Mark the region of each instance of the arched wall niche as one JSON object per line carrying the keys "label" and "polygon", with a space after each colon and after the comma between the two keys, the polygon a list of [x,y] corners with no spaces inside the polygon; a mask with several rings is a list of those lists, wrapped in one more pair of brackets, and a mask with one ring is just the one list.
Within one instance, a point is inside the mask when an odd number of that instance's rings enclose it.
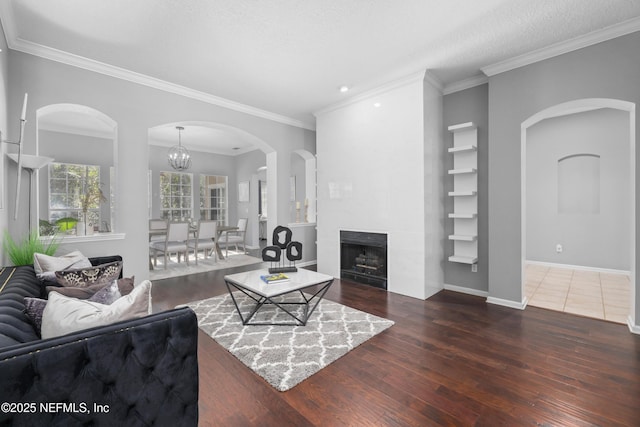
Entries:
{"label": "arched wall niche", "polygon": [[636,175],[636,133],[635,104],[627,101],[605,98],[585,98],[559,104],[543,110],[531,116],[521,124],[521,252],[521,283],[522,307],[526,307],[527,301],[525,294],[525,275],[527,244],[527,216],[527,136],[530,128],[545,120],[585,112],[603,109],[619,110],[628,114],[629,158],[630,181],[628,198],[630,217],[628,226],[630,238],[629,253],[630,263],[631,299],[628,325],[631,330],[635,327],[636,297],[638,292],[636,280],[636,187],[635,183]]}
{"label": "arched wall niche", "polygon": [[[99,207],[100,219],[80,229],[72,230],[64,230],[56,224],[57,232],[66,234],[65,238],[85,236],[105,236],[118,231],[117,211],[118,143],[118,126],[116,121],[104,113],[89,106],[69,103],[49,104],[36,110],[36,154],[54,158],[54,163],[100,166],[100,174],[97,185],[104,198],[95,202]],[[35,208],[33,213],[40,226],[41,235],[47,228],[47,224],[54,225],[61,211],[55,203],[55,197],[50,197],[49,171],[50,166],[36,172]]]}

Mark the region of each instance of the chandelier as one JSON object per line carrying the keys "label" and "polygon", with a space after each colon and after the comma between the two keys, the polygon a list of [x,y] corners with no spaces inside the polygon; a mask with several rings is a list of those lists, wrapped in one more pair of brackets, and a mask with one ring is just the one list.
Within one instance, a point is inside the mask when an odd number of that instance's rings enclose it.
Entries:
{"label": "chandelier", "polygon": [[191,164],[191,156],[189,152],[186,148],[181,145],[181,132],[185,128],[181,126],[175,126],[179,133],[179,144],[169,149],[168,154],[168,162],[171,167],[176,170],[186,170],[190,168]]}

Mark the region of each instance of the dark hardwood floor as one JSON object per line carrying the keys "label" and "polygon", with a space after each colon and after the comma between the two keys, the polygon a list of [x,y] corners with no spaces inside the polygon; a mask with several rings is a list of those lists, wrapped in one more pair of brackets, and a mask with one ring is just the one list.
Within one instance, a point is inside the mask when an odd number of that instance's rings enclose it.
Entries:
{"label": "dark hardwood floor", "polygon": [[[328,299],[395,321],[395,325],[362,345],[287,392],[278,392],[201,331],[199,337],[200,404],[200,426],[429,426],[433,425],[498,426],[540,425],[547,426],[640,426],[640,336],[631,334],[626,326],[532,307],[523,311],[487,304],[483,298],[445,291],[423,301],[336,279],[327,295]],[[154,282],[153,293],[154,311],[227,292],[222,277],[237,270],[220,271]]]}

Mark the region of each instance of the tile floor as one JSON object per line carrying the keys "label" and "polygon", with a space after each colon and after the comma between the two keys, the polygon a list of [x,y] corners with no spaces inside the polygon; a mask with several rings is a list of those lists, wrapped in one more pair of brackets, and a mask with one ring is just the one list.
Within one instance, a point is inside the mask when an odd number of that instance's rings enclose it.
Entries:
{"label": "tile floor", "polygon": [[630,281],[628,275],[559,268],[527,263],[526,272],[525,293],[528,299],[528,305],[621,323],[626,324],[630,308]]}

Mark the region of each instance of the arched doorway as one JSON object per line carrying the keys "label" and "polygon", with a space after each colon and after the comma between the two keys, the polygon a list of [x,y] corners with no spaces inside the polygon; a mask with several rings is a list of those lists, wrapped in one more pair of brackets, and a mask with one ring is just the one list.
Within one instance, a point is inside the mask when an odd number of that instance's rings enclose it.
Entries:
{"label": "arched doorway", "polygon": [[[277,182],[277,170],[276,151],[263,140],[244,130],[231,126],[214,122],[188,120],[161,124],[148,129],[148,141],[150,146],[149,157],[150,165],[149,218],[164,217],[158,208],[159,198],[159,169],[171,170],[166,161],[167,149],[178,144],[178,133],[176,126],[184,127],[181,133],[182,145],[195,154],[191,169],[183,172],[193,174],[190,179],[199,181],[193,183],[194,199],[191,213],[185,216],[199,219],[203,210],[199,211],[198,192],[197,188],[203,188],[198,182],[206,175],[219,175],[228,179],[225,185],[227,201],[233,206],[227,205],[230,215],[221,222],[234,225],[238,218],[248,218],[247,234],[249,246],[258,242],[259,222],[258,213],[258,181],[255,171],[258,166],[249,166],[251,162],[268,166],[265,180],[273,183]],[[269,187],[268,198],[268,205],[273,206],[268,217],[267,229],[274,229],[278,220],[277,203],[277,185]],[[233,167],[234,159],[241,156],[248,161],[241,164],[244,178],[239,179]],[[238,201],[236,195],[240,184],[250,189],[247,200]],[[211,160],[208,164],[202,164],[204,158]],[[207,181],[209,187],[217,185]]]}
{"label": "arched doorway", "polygon": [[[635,104],[627,101],[599,98],[590,98],[567,102],[543,110],[535,114],[521,124],[521,207],[522,211],[521,226],[522,243],[521,274],[522,279],[521,288],[522,296],[527,295],[525,290],[527,243],[527,143],[530,136],[531,128],[543,121],[556,118],[599,110],[608,109],[623,112],[629,119],[622,125],[624,133],[628,131],[628,139],[629,177],[627,208],[629,213],[627,223],[627,229],[630,239],[628,243],[629,265],[629,275],[631,284],[630,311],[627,323],[631,329],[635,322],[635,297],[636,293],[635,266],[635,198]],[[584,160],[582,167],[592,163],[592,157],[587,153],[583,153],[578,157]],[[569,156],[560,160],[571,159],[573,164],[577,157]],[[562,250],[561,246],[558,251]]]}

